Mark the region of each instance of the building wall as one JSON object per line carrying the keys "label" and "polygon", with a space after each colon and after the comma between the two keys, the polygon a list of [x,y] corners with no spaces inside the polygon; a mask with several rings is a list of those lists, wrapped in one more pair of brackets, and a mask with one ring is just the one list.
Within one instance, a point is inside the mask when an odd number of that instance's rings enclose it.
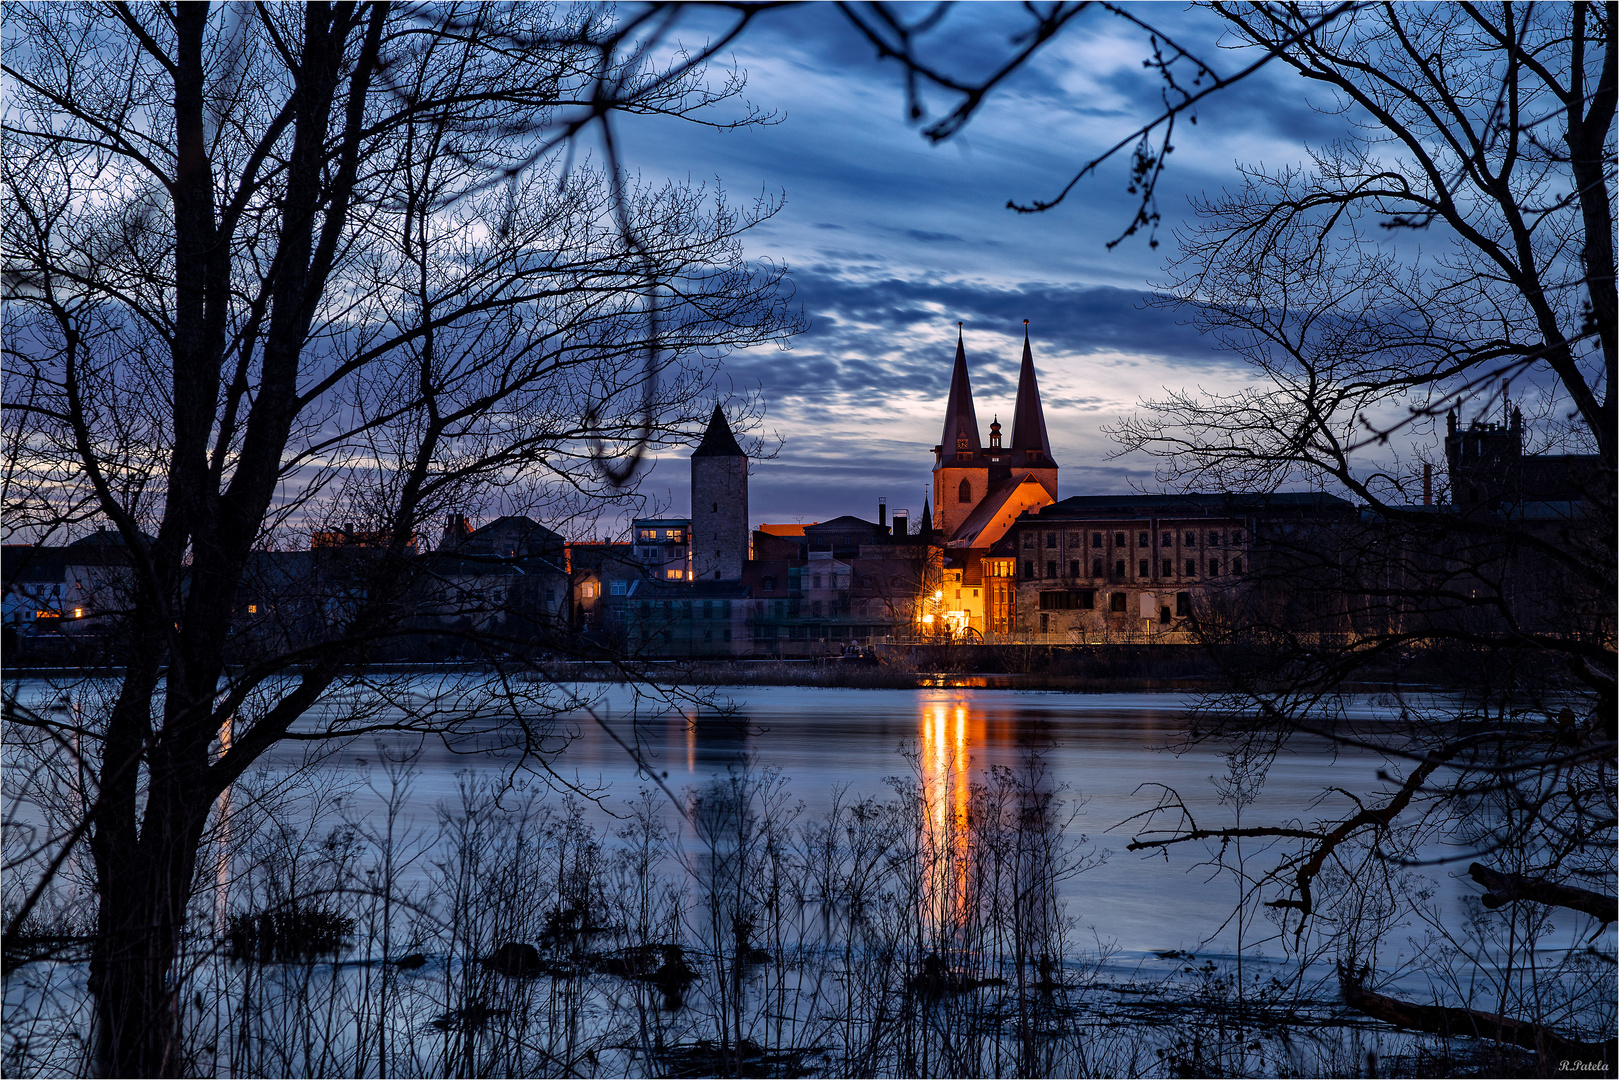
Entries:
{"label": "building wall", "polygon": [[[987,465],[978,467],[943,466],[934,469],[934,500],[932,518],[934,528],[948,540],[989,490],[989,474]],[[960,499],[960,485],[964,480],[970,485],[970,498],[965,502]]]}
{"label": "building wall", "polygon": [[691,540],[693,573],[697,580],[740,581],[748,557],[749,519],[747,457],[714,455],[691,458]]}
{"label": "building wall", "polygon": [[1014,531],[1017,556],[1016,605],[1010,621],[1013,640],[1078,644],[1188,640],[1186,618],[1216,595],[1241,588],[1252,567],[1252,529],[1248,518],[1168,518],[1122,515],[1118,517],[1021,521]]}

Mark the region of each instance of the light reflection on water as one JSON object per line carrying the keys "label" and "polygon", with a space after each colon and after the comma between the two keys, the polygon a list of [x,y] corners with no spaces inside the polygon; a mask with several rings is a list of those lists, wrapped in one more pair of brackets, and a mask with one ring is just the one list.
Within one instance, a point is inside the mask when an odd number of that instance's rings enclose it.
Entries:
{"label": "light reflection on water", "polygon": [[[892,777],[915,782],[931,835],[953,852],[956,884],[927,893],[936,918],[948,921],[962,897],[970,864],[966,835],[972,786],[997,765],[1016,769],[1030,746],[1042,749],[1049,776],[1071,808],[1081,803],[1073,826],[1109,857],[1104,864],[1064,883],[1060,898],[1081,927],[1132,956],[1179,948],[1214,957],[1230,947],[1217,929],[1236,901],[1236,885],[1211,871],[1202,844],[1144,856],[1124,851],[1132,835],[1128,820],[1154,805],[1157,784],[1174,788],[1201,825],[1230,823],[1211,782],[1227,769],[1217,747],[1208,743],[1178,755],[1162,749],[1179,734],[1188,696],[1167,693],[1093,694],[970,688],[871,690],[786,687],[729,688],[721,692],[723,709],[653,709],[625,689],[600,687],[597,714],[618,738],[633,745],[675,797],[740,767],[778,767],[809,817],[827,810],[838,787],[852,797],[892,795]],[[1359,792],[1378,789],[1378,757],[1317,742],[1297,745],[1271,769],[1259,799],[1244,811],[1244,826],[1309,821],[1338,810],[1336,802],[1318,805],[1322,791],[1333,785]],[[566,720],[573,740],[552,768],[582,788],[610,792],[594,815],[604,826],[637,791],[652,786],[615,740],[585,714]],[[432,824],[424,809],[454,800],[459,773],[511,765],[508,759],[452,754],[431,743],[422,749],[413,800],[419,827]],[[1458,900],[1470,887],[1442,867],[1431,874]],[[357,769],[359,759],[375,760],[369,746],[333,758],[338,770]],[[353,798],[375,798],[362,789]]]}
{"label": "light reflection on water", "polygon": [[[1015,768],[1030,745],[1041,749],[1049,776],[1071,808],[1080,804],[1074,825],[1108,861],[1062,884],[1060,898],[1078,925],[1133,957],[1179,948],[1214,957],[1230,949],[1229,931],[1216,932],[1236,902],[1236,885],[1207,864],[1210,849],[1192,844],[1143,856],[1124,851],[1132,835],[1130,819],[1154,805],[1157,784],[1174,788],[1203,826],[1231,823],[1211,784],[1227,767],[1212,743],[1175,755],[1162,749],[1179,733],[1187,696],[1165,693],[1093,694],[964,687],[888,690],[769,687],[730,688],[720,692],[722,708],[655,708],[626,688],[590,686],[602,724],[581,713],[565,719],[573,741],[552,764],[557,774],[585,789],[607,792],[592,813],[599,825],[613,825],[625,802],[652,784],[603,726],[634,747],[675,797],[740,767],[778,767],[810,818],[829,809],[835,788],[852,797],[892,797],[895,776],[915,784],[931,841],[950,856],[951,875],[928,886],[925,900],[937,925],[948,924],[964,904],[971,867],[969,832],[972,786],[997,765]],[[1244,810],[1244,825],[1308,823],[1342,809],[1322,793],[1332,786],[1360,793],[1379,790],[1377,756],[1318,743],[1297,745],[1275,762],[1257,801]],[[457,754],[431,741],[420,748],[406,827],[433,828],[438,805],[455,805],[459,780],[467,771],[509,771],[514,761],[498,754]],[[350,782],[349,806],[363,814],[381,810],[382,797],[365,782],[378,782],[376,744],[369,739],[325,758],[333,789]],[[1454,908],[1475,890],[1456,866],[1426,870]],[[271,770],[295,767],[306,747],[286,744],[263,759]]]}

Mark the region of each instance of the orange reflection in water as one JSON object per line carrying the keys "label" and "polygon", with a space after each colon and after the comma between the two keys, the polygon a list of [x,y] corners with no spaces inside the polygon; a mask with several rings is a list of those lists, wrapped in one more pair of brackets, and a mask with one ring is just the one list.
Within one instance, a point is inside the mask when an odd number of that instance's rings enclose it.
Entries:
{"label": "orange reflection in water", "polygon": [[921,847],[924,914],[930,924],[942,928],[959,924],[967,907],[972,855],[969,819],[971,793],[969,748],[982,742],[984,723],[982,716],[975,717],[965,701],[925,703],[920,720],[920,752],[919,759],[924,826]]}

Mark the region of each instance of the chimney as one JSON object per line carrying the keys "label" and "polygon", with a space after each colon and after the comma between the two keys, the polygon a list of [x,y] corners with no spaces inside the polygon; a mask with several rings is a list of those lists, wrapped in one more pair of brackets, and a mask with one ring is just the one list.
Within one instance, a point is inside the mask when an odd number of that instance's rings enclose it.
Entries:
{"label": "chimney", "polygon": [[887,526],[887,514],[886,497],[878,497],[878,513],[877,522],[880,527]]}
{"label": "chimney", "polygon": [[1425,462],[1423,476],[1423,503],[1425,506],[1432,505],[1432,464],[1429,462]]}
{"label": "chimney", "polygon": [[893,519],[892,534],[896,537],[906,536],[908,532],[908,509],[898,509],[894,512]]}

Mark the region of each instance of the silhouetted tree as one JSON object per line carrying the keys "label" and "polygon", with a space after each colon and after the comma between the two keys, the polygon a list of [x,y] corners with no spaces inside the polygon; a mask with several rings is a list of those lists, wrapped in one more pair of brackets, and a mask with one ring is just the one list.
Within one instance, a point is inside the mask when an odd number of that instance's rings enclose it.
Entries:
{"label": "silhouetted tree", "polygon": [[[636,186],[620,172],[565,166],[552,153],[574,131],[558,113],[613,83],[617,110],[697,118],[737,90],[735,82],[710,90],[700,68],[612,67],[592,44],[608,24],[606,14],[529,6],[308,5],[49,6],[8,11],[5,163],[7,527],[49,539],[91,518],[111,523],[127,552],[128,584],[116,620],[122,673],[104,709],[87,705],[68,719],[7,702],[7,720],[76,751],[87,779],[81,813],[22,865],[45,868],[37,888],[10,915],[15,930],[72,849],[89,846],[98,912],[90,970],[97,1072],[125,1076],[178,1074],[176,956],[201,837],[216,798],[276,743],[405,728],[448,737],[477,713],[510,717],[509,739],[527,756],[551,752],[540,692],[501,679],[423,710],[379,692],[330,706],[331,691],[360,681],[375,644],[406,631],[416,534],[494,487],[517,485],[614,498],[642,449],[679,439],[700,412],[716,360],[732,348],[782,340],[798,329],[777,273],[744,262],[738,237],[775,207],[738,211],[698,190]],[[364,523],[365,549],[340,553],[346,584],[303,629],[227,662],[245,576],[276,529],[296,514],[317,519],[323,507]]]}
{"label": "silhouetted tree", "polygon": [[[1545,1069],[1564,1057],[1604,1057],[1611,1015],[1573,1002],[1612,996],[1613,946],[1513,975],[1514,953],[1545,937],[1551,908],[1582,912],[1603,927],[1614,920],[1615,578],[1615,274],[1612,215],[1616,57],[1611,6],[1369,6],[1312,33],[1313,9],[1291,4],[1215,4],[1237,41],[1273,52],[1354,122],[1354,136],[1313,150],[1302,168],[1244,168],[1237,186],[1199,202],[1168,283],[1169,300],[1252,368],[1255,381],[1232,395],[1184,392],[1151,401],[1115,431],[1125,448],[1157,455],[1167,484],[1245,491],[1301,481],[1347,493],[1365,508],[1357,518],[1255,536],[1260,574],[1204,620],[1205,637],[1255,661],[1232,666],[1231,691],[1210,702],[1201,733],[1236,738],[1243,753],[1263,761],[1306,734],[1374,748],[1387,755],[1386,787],[1347,795],[1345,812],[1304,827],[1231,829],[1192,825],[1172,800],[1135,847],[1265,835],[1287,850],[1258,887],[1294,948],[1316,937],[1337,950],[1347,1004],[1410,1028],[1495,1039],[1536,1050]],[[1470,970],[1493,993],[1488,1013],[1422,1008],[1371,991],[1376,943],[1363,900],[1381,887],[1409,912],[1424,902],[1399,876],[1433,844],[1452,845],[1486,891],[1479,933],[1507,949],[1506,970]],[[1460,681],[1462,699],[1406,697],[1400,730],[1353,721],[1351,698],[1358,685]],[[1447,441],[1444,461],[1402,460],[1387,447],[1436,431]],[[1471,931],[1441,919],[1441,934],[1459,942]]]}

